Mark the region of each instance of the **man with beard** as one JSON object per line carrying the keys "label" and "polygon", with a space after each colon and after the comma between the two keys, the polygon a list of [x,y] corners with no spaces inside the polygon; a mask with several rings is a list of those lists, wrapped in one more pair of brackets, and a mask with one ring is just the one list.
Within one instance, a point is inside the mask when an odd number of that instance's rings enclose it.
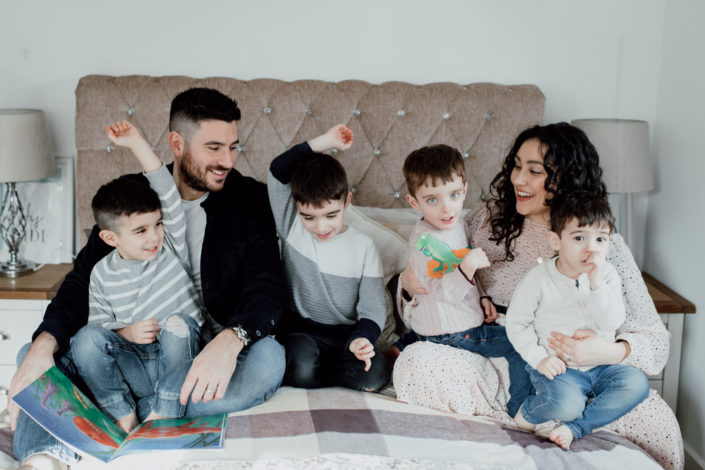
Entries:
{"label": "man with beard", "polygon": [[[267,399],[280,386],[285,366],[284,349],[267,334],[281,316],[285,289],[275,229],[265,185],[243,175],[233,169],[239,146],[237,122],[240,118],[240,111],[235,101],[212,89],[194,88],[176,95],[171,105],[169,142],[174,158],[172,173],[184,207],[193,279],[209,315],[203,329],[202,350],[194,359],[180,392],[180,402],[187,406],[186,415],[195,416],[235,411],[251,407]],[[88,286],[91,268],[112,249],[98,237],[99,229],[95,226],[85,246],[78,254],[72,271],[67,276],[47,310],[42,323],[33,335],[33,342],[21,350],[19,367],[12,380],[9,395],[13,396],[56,363],[72,380],[80,381],[69,352],[70,338],[86,323],[88,315]],[[10,401],[11,426],[16,429],[14,444],[16,457],[30,468],[48,464],[53,468],[60,469],[77,460],[77,456],[54,439]],[[149,396],[138,403],[138,414],[141,419],[150,413],[152,401]]]}

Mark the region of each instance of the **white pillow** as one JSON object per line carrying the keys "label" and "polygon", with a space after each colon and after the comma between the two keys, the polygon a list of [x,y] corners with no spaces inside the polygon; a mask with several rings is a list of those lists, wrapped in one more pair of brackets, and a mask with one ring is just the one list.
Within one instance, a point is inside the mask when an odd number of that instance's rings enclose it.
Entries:
{"label": "white pillow", "polygon": [[379,253],[383,264],[384,278],[385,284],[388,283],[392,276],[399,273],[404,270],[408,256],[408,242],[395,232],[368,217],[359,209],[351,204],[345,212],[345,220],[347,224],[366,234],[372,238]]}

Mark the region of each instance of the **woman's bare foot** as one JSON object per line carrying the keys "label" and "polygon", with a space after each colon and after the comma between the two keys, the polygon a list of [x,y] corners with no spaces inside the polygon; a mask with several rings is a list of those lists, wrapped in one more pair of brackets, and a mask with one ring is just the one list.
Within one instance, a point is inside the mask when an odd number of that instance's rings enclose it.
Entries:
{"label": "woman's bare foot", "polygon": [[121,418],[116,421],[116,425],[121,429],[127,433],[130,433],[139,423],[136,414],[133,410],[133,412]]}
{"label": "woman's bare foot", "polygon": [[518,428],[525,431],[529,432],[533,432],[536,427],[534,424],[530,423],[524,419],[521,412],[523,405],[522,405],[513,419]]}
{"label": "woman's bare foot", "polygon": [[565,425],[560,425],[555,428],[550,432],[549,437],[550,440],[565,450],[569,450],[571,444],[574,439],[574,436],[570,428]]}
{"label": "woman's bare foot", "polygon": [[149,415],[144,419],[145,422],[157,419],[161,419],[166,417],[157,414],[153,411],[151,411]]}

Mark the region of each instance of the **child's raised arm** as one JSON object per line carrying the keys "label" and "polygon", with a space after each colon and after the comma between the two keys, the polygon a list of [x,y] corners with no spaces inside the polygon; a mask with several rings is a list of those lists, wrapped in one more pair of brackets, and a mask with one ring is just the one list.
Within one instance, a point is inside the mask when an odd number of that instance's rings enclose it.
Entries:
{"label": "child's raised arm", "polygon": [[159,170],[162,165],[161,160],[156,156],[151,147],[136,128],[128,121],[120,121],[110,126],[106,127],[106,132],[110,140],[116,145],[130,149],[142,166],[145,173],[150,173]]}
{"label": "child's raised arm", "polygon": [[353,132],[343,124],[339,124],[332,127],[325,133],[309,141],[309,145],[314,152],[323,152],[330,149],[345,150],[349,149],[351,147],[354,137]]}

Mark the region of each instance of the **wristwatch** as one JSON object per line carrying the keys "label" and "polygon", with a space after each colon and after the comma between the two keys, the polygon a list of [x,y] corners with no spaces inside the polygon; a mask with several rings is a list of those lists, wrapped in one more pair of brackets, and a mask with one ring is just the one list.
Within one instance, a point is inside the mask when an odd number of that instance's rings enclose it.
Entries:
{"label": "wristwatch", "polygon": [[240,325],[236,325],[238,326],[232,327],[232,329],[241,341],[242,341],[244,346],[246,346],[250,343],[250,339],[248,334],[246,330]]}

